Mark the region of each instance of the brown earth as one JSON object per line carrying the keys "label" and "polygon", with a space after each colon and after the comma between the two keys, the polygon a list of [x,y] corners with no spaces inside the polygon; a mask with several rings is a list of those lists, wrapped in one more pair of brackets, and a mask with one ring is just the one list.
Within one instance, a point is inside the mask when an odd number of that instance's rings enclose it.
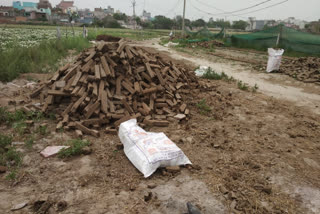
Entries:
{"label": "brown earth", "polygon": [[[312,109],[299,105],[293,100],[281,100],[276,97],[272,97],[263,90],[257,93],[239,90],[234,82],[200,80],[203,89],[194,90],[190,96],[184,98],[191,111],[191,119],[180,123],[176,121],[165,128],[148,128],[149,131],[165,133],[180,147],[193,163],[192,167],[183,167],[180,172],[173,174],[161,169],[147,179],[129,162],[123,151],[118,137],[104,134],[100,138],[84,137],[92,142],[92,154],[66,159],[60,159],[56,157],[45,159],[38,153],[48,145],[60,145],[67,140],[76,137],[74,132],[58,133],[54,131],[57,122],[51,120],[41,121],[49,124],[50,135],[37,137],[31,150],[21,146],[17,148],[24,153],[23,165],[19,170],[16,181],[5,180],[6,174],[0,174],[0,209],[9,214],[11,206],[25,202],[29,203],[26,207],[13,213],[33,213],[32,209],[35,201],[37,206],[49,208],[49,213],[174,213],[187,213],[186,203],[190,201],[201,209],[202,213],[320,213],[320,160],[319,156],[320,144],[320,118]],[[11,89],[6,85],[1,85],[0,104],[5,106],[9,98],[19,100],[25,93],[20,94],[17,89]],[[197,105],[203,98],[211,109],[210,113],[200,113]],[[1,126],[1,133],[14,132],[11,128]],[[14,84],[25,85],[27,80],[19,79]],[[185,61],[190,67],[196,64]],[[17,136],[15,141],[24,140]]]}

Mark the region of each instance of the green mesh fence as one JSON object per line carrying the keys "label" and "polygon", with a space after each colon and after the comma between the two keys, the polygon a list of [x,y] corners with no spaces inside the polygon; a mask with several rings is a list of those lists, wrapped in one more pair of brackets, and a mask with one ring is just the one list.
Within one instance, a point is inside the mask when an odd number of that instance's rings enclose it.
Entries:
{"label": "green mesh fence", "polygon": [[288,52],[299,52],[303,53],[310,54],[320,55],[320,36],[298,31],[294,29],[286,27],[282,25],[278,25],[278,26],[270,28],[266,30],[248,34],[237,35],[233,35],[231,38],[232,45],[237,47],[244,48],[251,48],[261,50],[265,50],[271,47],[275,47],[277,42],[278,37],[279,35],[279,43],[278,47],[284,48]]}
{"label": "green mesh fence", "polygon": [[212,33],[207,27],[204,27],[204,28],[196,32],[193,32],[186,28],[186,32],[189,37],[190,38],[186,41],[190,43],[196,42],[207,41],[208,41],[220,38],[223,38],[223,35],[224,29],[223,29],[217,34]]}

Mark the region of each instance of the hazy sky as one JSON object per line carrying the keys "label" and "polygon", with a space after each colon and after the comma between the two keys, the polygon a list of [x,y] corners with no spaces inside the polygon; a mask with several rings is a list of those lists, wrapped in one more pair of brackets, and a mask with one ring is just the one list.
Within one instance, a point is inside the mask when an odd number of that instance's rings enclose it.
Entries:
{"label": "hazy sky", "polygon": [[[290,17],[294,17],[298,19],[302,19],[307,21],[320,20],[320,0],[288,0],[284,3],[261,11],[251,12],[286,0],[207,0],[187,0],[186,18],[193,19],[203,18],[207,20],[211,17],[216,18],[226,18],[230,20],[246,19],[249,17],[255,17],[258,19],[284,19]],[[151,12],[152,16],[159,15],[165,15],[171,17],[182,14],[184,0],[137,0],[136,12],[139,16],[144,9]],[[75,5],[79,8],[88,8],[92,9],[96,7],[106,7],[109,5],[130,15],[134,12],[132,12],[131,0],[75,0]],[[235,11],[252,6],[264,2],[266,3],[250,9],[233,13],[240,16],[233,16],[230,14],[220,14],[222,13]],[[12,5],[12,0],[0,0],[0,5]],[[50,0],[53,7],[60,2],[60,0]],[[32,2],[39,2],[36,0],[25,0]]]}

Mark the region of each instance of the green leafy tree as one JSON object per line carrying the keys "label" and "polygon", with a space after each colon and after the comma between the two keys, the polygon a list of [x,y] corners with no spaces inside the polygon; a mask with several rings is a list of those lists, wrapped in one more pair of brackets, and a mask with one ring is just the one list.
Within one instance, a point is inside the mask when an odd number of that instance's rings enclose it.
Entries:
{"label": "green leafy tree", "polygon": [[193,27],[202,27],[206,26],[206,23],[203,19],[200,19],[193,21],[192,24]]}
{"label": "green leafy tree", "polygon": [[115,13],[113,16],[114,19],[118,20],[122,20],[126,22],[128,21],[128,18],[126,14],[124,13]]}
{"label": "green leafy tree", "polygon": [[246,28],[246,27],[250,24],[245,21],[241,20],[237,21],[234,21],[232,27],[234,29],[238,29],[245,30]]}
{"label": "green leafy tree", "polygon": [[170,29],[172,28],[174,24],[173,20],[171,20],[171,19],[164,16],[158,15],[160,16],[156,16],[152,22],[154,26],[155,29]]}

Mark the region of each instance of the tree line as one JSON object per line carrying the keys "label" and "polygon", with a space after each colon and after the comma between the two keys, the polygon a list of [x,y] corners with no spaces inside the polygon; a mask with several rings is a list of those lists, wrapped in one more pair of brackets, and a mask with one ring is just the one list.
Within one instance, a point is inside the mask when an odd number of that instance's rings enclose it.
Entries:
{"label": "tree line", "polygon": [[[185,26],[191,28],[189,29],[201,27],[216,28],[224,28],[244,30],[249,24],[245,21],[241,20],[235,21],[231,24],[230,22],[223,19],[216,19],[210,18],[208,22],[202,19],[199,19],[192,21],[189,19],[185,19]],[[142,21],[139,16],[135,18],[136,23],[146,29],[182,29],[182,16],[177,16],[172,19],[161,15],[157,15],[149,21]],[[127,23],[131,20],[126,14],[122,13],[117,13],[112,16],[108,16],[100,20],[95,18],[93,22],[93,25],[101,27],[114,28],[121,28],[121,24],[117,21],[124,21],[122,22]]]}

